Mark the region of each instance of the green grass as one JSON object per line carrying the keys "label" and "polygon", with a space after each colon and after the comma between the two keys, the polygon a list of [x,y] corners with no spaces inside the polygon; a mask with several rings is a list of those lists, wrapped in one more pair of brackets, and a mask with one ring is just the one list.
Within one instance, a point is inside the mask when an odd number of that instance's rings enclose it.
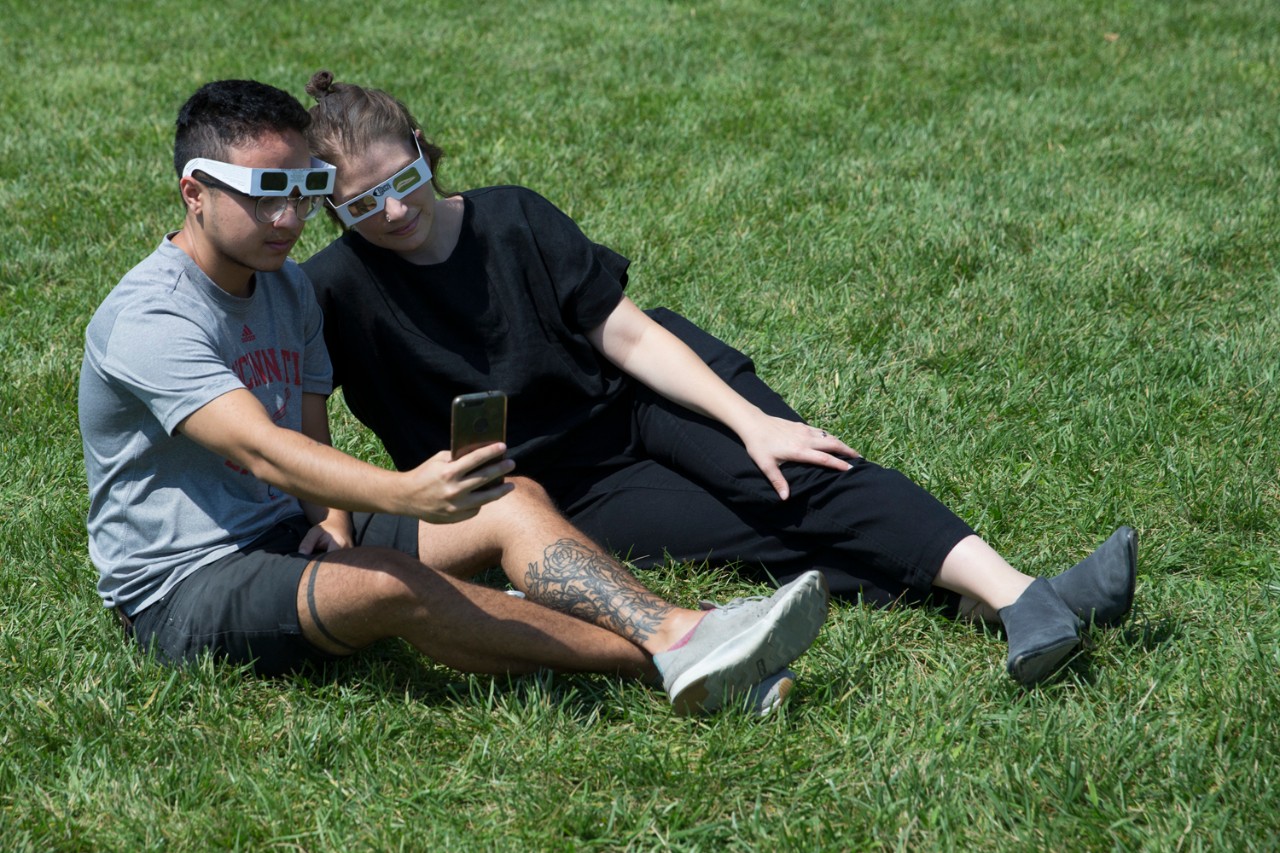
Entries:
{"label": "green grass", "polygon": [[[1280,201],[1280,7],[1273,2],[795,2],[332,3],[76,3],[7,4],[0,39],[7,81],[0,89],[0,845],[12,849],[830,849],[1275,849],[1280,846],[1280,583],[1276,571]],[[510,682],[456,675],[389,642],[325,680],[262,680],[216,665],[178,674],[132,655],[98,604],[82,526],[87,504],[74,405],[83,329],[100,299],[180,218],[171,166],[171,125],[178,106],[202,81],[252,76],[296,92],[319,66],[401,95],[449,153],[442,177],[456,189],[511,181],[538,189],[634,262],[631,295],[644,306],[669,305],[742,346],[801,412],[927,486],[1025,571],[1050,575],[1126,522],[1142,532],[1138,615],[1124,630],[1097,635],[1060,682],[1024,694],[1003,674],[1001,642],[924,610],[877,612],[842,603],[800,669],[797,699],[778,720],[672,718],[660,694],[603,678],[546,676]],[[756,591],[733,576],[702,577],[676,564],[641,576],[676,601]],[[366,458],[385,462],[375,443],[335,405],[338,441]],[[306,258],[334,235],[317,221],[297,253]]]}

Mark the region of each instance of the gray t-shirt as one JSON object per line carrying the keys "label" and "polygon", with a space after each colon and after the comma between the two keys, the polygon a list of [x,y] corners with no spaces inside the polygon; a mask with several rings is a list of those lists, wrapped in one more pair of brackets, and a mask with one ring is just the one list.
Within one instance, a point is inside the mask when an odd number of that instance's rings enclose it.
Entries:
{"label": "gray t-shirt", "polygon": [[98,590],[106,606],[118,606],[131,615],[157,601],[191,572],[244,546],[283,519],[302,512],[298,501],[174,430],[188,416],[224,393],[247,387],[281,428],[300,430],[302,393],[330,394],[333,373],[323,340],[321,314],[305,274],[290,260],[279,273],[256,273],[254,293],[247,298],[234,297],[217,286],[167,235],[158,248],[123,278],[98,308],[88,327],[79,388],[79,414],[90,499],[88,522],[90,556],[99,572]]}

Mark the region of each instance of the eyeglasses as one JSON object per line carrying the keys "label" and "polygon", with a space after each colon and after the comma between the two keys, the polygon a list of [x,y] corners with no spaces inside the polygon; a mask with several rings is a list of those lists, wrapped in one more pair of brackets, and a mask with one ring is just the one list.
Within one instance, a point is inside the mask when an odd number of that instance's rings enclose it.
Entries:
{"label": "eyeglasses", "polygon": [[232,193],[247,198],[256,199],[255,210],[255,218],[262,223],[274,223],[280,220],[288,208],[292,206],[298,219],[304,221],[311,219],[320,209],[320,196],[284,196],[280,195],[266,196],[254,196],[207,176],[199,177],[192,175],[193,179],[204,185]]}
{"label": "eyeglasses", "polygon": [[413,140],[419,156],[415,161],[397,172],[387,180],[343,203],[335,205],[330,198],[329,204],[336,212],[339,218],[347,227],[351,227],[377,213],[385,208],[386,198],[390,197],[399,200],[416,190],[432,178],[432,172],[422,152],[415,133]]}
{"label": "eyeglasses", "polygon": [[[305,169],[255,169],[203,158],[196,158],[185,164],[183,177],[192,177],[202,184],[256,200],[254,217],[261,223],[276,223],[282,216],[291,205],[298,219],[304,221],[312,218],[319,209],[318,198],[332,192],[336,169],[313,158],[313,167]],[[300,193],[297,197],[289,197],[295,189]],[[204,173],[204,177],[194,176],[197,171]]]}

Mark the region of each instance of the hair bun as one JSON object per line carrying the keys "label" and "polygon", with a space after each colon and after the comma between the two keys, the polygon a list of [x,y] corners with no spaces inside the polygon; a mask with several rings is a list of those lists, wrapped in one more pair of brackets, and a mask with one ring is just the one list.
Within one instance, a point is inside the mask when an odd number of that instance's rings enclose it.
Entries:
{"label": "hair bun", "polygon": [[335,83],[333,74],[327,70],[320,70],[313,74],[310,80],[304,90],[318,101],[335,91]]}

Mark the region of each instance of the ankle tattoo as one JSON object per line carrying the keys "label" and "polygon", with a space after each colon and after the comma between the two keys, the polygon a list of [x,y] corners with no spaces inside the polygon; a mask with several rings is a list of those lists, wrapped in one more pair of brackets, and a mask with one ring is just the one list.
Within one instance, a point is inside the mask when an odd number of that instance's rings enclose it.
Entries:
{"label": "ankle tattoo", "polygon": [[652,636],[673,608],[641,586],[639,582],[612,559],[587,545],[572,539],[561,539],[545,549],[542,562],[529,562],[527,571],[528,597],[544,605],[608,629],[639,644]]}

